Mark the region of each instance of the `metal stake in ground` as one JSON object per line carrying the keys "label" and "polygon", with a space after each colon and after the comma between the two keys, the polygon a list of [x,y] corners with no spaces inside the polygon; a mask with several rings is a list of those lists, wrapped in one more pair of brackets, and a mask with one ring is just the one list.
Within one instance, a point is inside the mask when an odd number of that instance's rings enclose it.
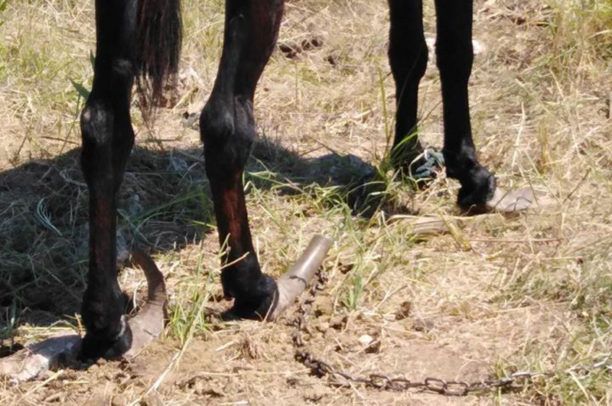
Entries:
{"label": "metal stake in ground", "polygon": [[269,320],[276,320],[280,315],[308,286],[313,277],[321,265],[332,244],[332,240],[322,235],[315,235],[302,255],[291,268],[291,269],[278,279],[277,284],[279,294],[276,305],[266,319]]}

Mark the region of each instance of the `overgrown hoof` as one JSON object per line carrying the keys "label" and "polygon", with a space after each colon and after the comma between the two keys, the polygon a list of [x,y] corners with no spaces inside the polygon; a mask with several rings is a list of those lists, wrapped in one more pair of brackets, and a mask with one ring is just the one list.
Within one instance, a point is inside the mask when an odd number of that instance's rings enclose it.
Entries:
{"label": "overgrown hoof", "polygon": [[532,188],[524,188],[515,190],[507,191],[497,188],[492,198],[486,202],[486,209],[491,212],[510,213],[523,211],[531,208],[540,203],[537,198]]}
{"label": "overgrown hoof", "polygon": [[457,202],[460,208],[468,214],[480,214],[489,211],[487,203],[493,199],[496,188],[496,178],[485,168],[480,166],[471,171],[469,178],[462,182],[462,186],[459,191]]}
{"label": "overgrown hoof", "polygon": [[81,348],[78,359],[84,362],[89,362],[94,361],[100,358],[111,359],[115,359],[119,358],[129,350],[132,345],[132,338],[133,338],[131,329],[124,316],[121,321],[122,328],[118,336],[111,339],[105,338],[101,338],[93,334],[87,333],[83,339],[81,344]]}
{"label": "overgrown hoof", "polygon": [[458,204],[468,215],[480,214],[493,212],[502,213],[515,213],[527,210],[536,206],[542,206],[547,204],[547,199],[543,198],[538,199],[532,188],[524,188],[507,191],[497,187],[495,179],[493,175],[489,175],[485,182],[481,182],[481,186],[472,189],[470,193],[465,192],[465,187],[460,190],[458,198]]}
{"label": "overgrown hoof", "polygon": [[144,270],[148,287],[148,296],[146,302],[134,317],[129,318],[122,316],[119,332],[110,338],[100,333],[96,334],[88,333],[83,339],[77,334],[59,334],[37,343],[31,344],[25,348],[7,357],[0,359],[0,376],[5,376],[15,384],[33,379],[59,364],[69,364],[78,359],[85,361],[91,361],[101,358],[114,359],[122,357],[128,359],[132,358],[162,333],[164,329],[166,294],[163,276],[149,256],[137,250],[133,255],[134,262]]}
{"label": "overgrown hoof", "polygon": [[166,319],[166,311],[167,295],[163,276],[150,256],[137,249],[133,254],[133,259],[136,264],[143,269],[147,281],[148,289],[147,299],[145,303],[135,316],[129,319],[127,323],[132,334],[131,345],[129,349],[123,354],[124,358],[129,359],[133,358],[139,354],[144,348],[156,339],[163,333]]}
{"label": "overgrown hoof", "polygon": [[307,288],[315,274],[322,264],[333,242],[330,238],[320,235],[316,235],[310,242],[308,246],[301,256],[289,270],[278,279],[278,299],[275,306],[267,317],[268,320],[276,320]]}
{"label": "overgrown hoof", "polygon": [[5,377],[14,384],[16,384],[33,379],[63,361],[75,360],[80,351],[82,340],[79,334],[59,334],[37,343],[31,344],[11,355],[0,359],[0,376]]}
{"label": "overgrown hoof", "polygon": [[242,319],[251,319],[273,321],[277,319],[297,298],[308,286],[316,272],[323,262],[327,253],[331,246],[333,240],[317,234],[310,242],[308,246],[304,252],[292,267],[275,282],[269,277],[266,283],[274,282],[274,294],[261,303],[261,307],[255,310],[247,308],[235,303],[234,307],[222,314],[222,319],[228,321]]}
{"label": "overgrown hoof", "polygon": [[135,357],[145,347],[161,335],[164,328],[166,316],[165,306],[167,298],[163,276],[150,256],[139,250],[135,250],[132,254],[133,261],[144,271],[147,282],[148,290],[147,298],[144,304],[133,317],[128,318],[124,315],[121,320],[121,331],[111,339],[87,332],[82,343],[79,358],[84,361],[96,360],[100,358],[111,359],[124,358],[129,359]]}
{"label": "overgrown hoof", "polygon": [[230,321],[243,319],[254,320],[265,320],[267,316],[276,305],[278,297],[278,292],[277,285],[273,278],[267,275],[263,275],[258,286],[253,289],[258,294],[250,296],[244,294],[243,297],[235,298],[233,307],[220,315],[223,321]]}

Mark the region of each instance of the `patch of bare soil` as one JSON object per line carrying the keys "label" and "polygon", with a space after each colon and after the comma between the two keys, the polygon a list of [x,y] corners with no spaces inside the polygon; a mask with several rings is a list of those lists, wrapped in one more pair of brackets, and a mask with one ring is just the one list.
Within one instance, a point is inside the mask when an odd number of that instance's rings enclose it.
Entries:
{"label": "patch of bare soil", "polygon": [[[441,174],[428,189],[417,192],[388,174],[382,174],[390,203],[367,218],[352,214],[345,188],[380,169],[393,122],[394,92],[386,57],[388,21],[386,1],[288,1],[278,47],[260,83],[255,106],[261,139],[255,146],[245,179],[255,246],[265,272],[277,276],[294,260],[314,233],[328,233],[336,240],[324,267],[329,280],[315,298],[303,335],[306,350],[340,371],[359,377],[381,374],[421,382],[428,378],[474,382],[525,370],[562,372],[512,391],[491,391],[453,398],[422,390],[386,391],[327,375],[319,376],[295,359],[293,309],[276,323],[220,322],[217,315],[231,304],[222,300],[219,278],[219,248],[197,126],[199,113],[214,81],[222,32],[223,2],[185,0],[186,37],[175,106],[161,109],[153,129],[146,128],[134,113],[139,145],[132,154],[119,197],[119,258],[124,263],[133,240],[149,246],[168,283],[170,317],[164,337],[131,362],[101,361],[91,366],[65,366],[19,386],[0,381],[0,403],[24,405],[63,404],[96,405],[182,405],[357,404],[378,405],[513,404],[610,403],[609,375],[574,376],[563,372],[609,353],[611,212],[609,96],[601,67],[587,52],[582,59],[574,54],[590,47],[595,35],[575,48],[564,5],[514,0],[476,1],[474,35],[482,51],[476,56],[470,90],[474,132],[481,160],[494,170],[503,187],[530,186],[547,193],[554,205],[514,216],[463,217],[453,205],[458,186]],[[86,83],[91,74],[87,54],[94,45],[92,2],[29,1],[9,3],[6,24],[0,14],[0,54],[15,56],[7,66],[0,58],[0,115],[4,124],[0,132],[0,346],[2,357],[65,326],[79,330],[78,314],[87,268],[87,192],[78,163],[78,110],[83,104],[70,81]],[[442,145],[439,77],[432,61],[420,87],[421,138],[429,145]],[[415,239],[404,214],[434,215],[449,225],[449,233]],[[118,278],[129,293],[143,291],[142,272],[125,265]],[[425,2],[426,37],[435,36],[432,2]]]}
{"label": "patch of bare soil", "polygon": [[[298,404],[424,404],[478,404],[487,402],[477,396],[450,398],[417,390],[405,392],[381,391],[326,376],[320,378],[294,359],[292,314],[288,314],[277,324],[265,324],[254,322],[221,323],[213,320],[208,332],[195,338],[182,348],[176,341],[167,338],[151,346],[133,362],[100,361],[84,370],[67,369],[50,372],[39,380],[21,385],[8,399],[23,404],[59,403],[66,404],[108,404],[119,405],[142,402],[146,404]],[[372,374],[383,374],[394,378],[403,377],[420,383],[428,378],[474,382],[491,377],[491,360],[510,356],[531,340],[548,339],[552,336],[563,341],[562,323],[566,325],[570,320],[554,307],[516,309],[490,317],[468,320],[458,317],[421,317],[411,314],[406,303],[395,300],[388,307],[393,313],[379,314],[336,315],[332,310],[334,300],[325,291],[317,296],[307,323],[306,346],[313,354],[341,371],[357,376],[368,377]],[[206,311],[215,314],[225,307],[227,303],[210,303]]]}

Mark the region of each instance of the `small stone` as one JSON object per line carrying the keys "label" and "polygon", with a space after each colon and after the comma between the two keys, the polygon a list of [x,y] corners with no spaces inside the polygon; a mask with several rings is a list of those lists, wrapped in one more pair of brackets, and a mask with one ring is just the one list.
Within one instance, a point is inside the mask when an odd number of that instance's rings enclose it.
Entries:
{"label": "small stone", "polygon": [[335,329],[338,330],[343,330],[346,326],[348,320],[348,316],[335,316],[337,317],[333,317],[330,321],[330,326]]}
{"label": "small stone", "polygon": [[380,339],[373,341],[372,343],[365,348],[365,352],[368,353],[372,354],[373,353],[380,353],[381,349],[382,343]]}
{"label": "small stone", "polygon": [[369,346],[374,340],[375,339],[371,336],[366,334],[361,336],[360,336],[358,340],[364,346]]}
{"label": "small stone", "polygon": [[333,301],[327,296],[321,296],[318,302],[314,311],[315,317],[320,317],[324,315],[329,315],[333,314],[334,307],[333,305]]}
{"label": "small stone", "polygon": [[423,332],[427,332],[431,331],[434,327],[434,323],[432,321],[420,319],[418,319],[414,321],[413,326],[412,326],[415,331]]}
{"label": "small stone", "polygon": [[401,303],[401,304],[395,315],[395,319],[398,320],[402,320],[409,317],[411,312],[412,305],[410,301],[405,301]]}
{"label": "small stone", "polygon": [[321,322],[317,327],[317,331],[318,330],[323,333],[327,332],[328,331],[330,327],[329,323],[325,322]]}

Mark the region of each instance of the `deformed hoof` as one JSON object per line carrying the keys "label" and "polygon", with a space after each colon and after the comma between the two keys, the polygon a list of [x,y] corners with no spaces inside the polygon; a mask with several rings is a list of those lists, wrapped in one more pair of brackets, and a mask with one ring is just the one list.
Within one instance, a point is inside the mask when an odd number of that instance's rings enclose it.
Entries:
{"label": "deformed hoof", "polygon": [[552,199],[534,191],[531,187],[527,187],[508,191],[494,186],[494,191],[485,204],[459,205],[465,213],[471,215],[487,213],[498,213],[507,214],[516,213],[532,209],[540,209],[551,206],[553,203]]}
{"label": "deformed hoof", "polygon": [[0,359],[0,376],[4,376],[9,378],[11,382],[15,384],[27,381],[35,378],[43,372],[55,367],[61,362],[67,360],[75,360],[80,350],[81,342],[81,337],[77,334],[61,334],[47,339],[38,343],[32,344],[21,350],[7,357]]}
{"label": "deformed hoof", "polygon": [[275,321],[306,289],[324,260],[332,244],[332,240],[321,235],[315,235],[310,242],[308,246],[300,257],[292,267],[276,281],[276,295],[272,300],[272,304],[266,304],[268,309],[266,314],[261,314],[257,313],[257,317],[251,317],[252,313],[245,314],[234,307],[222,313],[220,318],[224,321],[232,321],[246,319],[252,319],[268,321]]}
{"label": "deformed hoof", "polygon": [[146,302],[137,314],[128,321],[132,334],[132,344],[130,348],[122,357],[129,359],[134,358],[145,347],[160,336],[164,329],[166,316],[166,306],[167,296],[163,276],[150,256],[141,251],[137,250],[133,253],[133,261],[143,269],[147,281],[148,289],[148,296]]}
{"label": "deformed hoof", "polygon": [[244,319],[260,321],[265,320],[271,309],[275,308],[278,297],[278,291],[277,284],[272,277],[263,274],[256,285],[249,286],[251,295],[255,292],[258,294],[248,297],[243,294],[240,298],[236,297],[232,308],[224,312],[220,315],[222,320],[229,321]]}
{"label": "deformed hoof", "polygon": [[497,188],[492,198],[486,202],[486,211],[506,213],[520,212],[534,207],[538,202],[535,194],[532,188],[523,188],[515,190],[507,191]]}
{"label": "deformed hoof", "polygon": [[[11,382],[18,383],[34,379],[44,372],[63,363],[75,362],[80,353],[83,342],[82,338],[77,334],[61,334],[31,345],[7,357],[0,359],[0,376],[8,377]],[[148,287],[148,296],[146,302],[137,314],[127,321],[131,331],[131,347],[121,356],[126,359],[131,359],[140,353],[144,347],[160,336],[164,328],[165,316],[166,292],[163,276],[151,258],[146,254],[137,250],[133,255],[134,262],[142,268],[146,276]]]}

